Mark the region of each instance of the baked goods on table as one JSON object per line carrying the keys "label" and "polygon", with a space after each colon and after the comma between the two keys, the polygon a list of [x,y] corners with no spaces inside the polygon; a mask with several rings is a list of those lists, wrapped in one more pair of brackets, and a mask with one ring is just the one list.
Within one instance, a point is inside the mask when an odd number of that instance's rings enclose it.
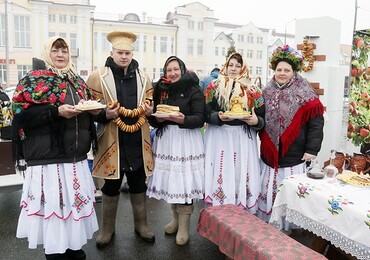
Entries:
{"label": "baked goods on table", "polygon": [[244,109],[245,107],[243,102],[239,96],[234,96],[230,101],[230,110],[225,112],[224,113],[225,116],[235,116],[250,115],[250,113],[249,111]]}
{"label": "baked goods on table", "polygon": [[174,106],[163,104],[158,104],[156,108],[156,114],[178,114],[180,112],[180,108],[178,106]]}
{"label": "baked goods on table", "polygon": [[86,110],[92,110],[104,108],[107,106],[95,100],[81,100],[76,106],[75,104],[75,108],[81,110],[85,111]]}
{"label": "baked goods on table", "polygon": [[348,183],[353,184],[359,186],[370,186],[370,175],[359,174],[355,172],[349,171],[344,171],[343,173],[338,175],[337,178],[342,181]]}

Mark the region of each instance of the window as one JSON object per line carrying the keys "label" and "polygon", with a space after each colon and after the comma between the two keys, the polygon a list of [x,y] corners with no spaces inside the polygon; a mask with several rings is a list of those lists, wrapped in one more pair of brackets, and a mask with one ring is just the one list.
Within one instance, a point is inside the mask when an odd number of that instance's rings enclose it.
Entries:
{"label": "window", "polygon": [[238,35],[238,41],[240,42],[244,42],[244,35]]}
{"label": "window", "polygon": [[257,50],[257,59],[262,59],[263,52],[259,50]]}
{"label": "window", "polygon": [[203,41],[202,39],[198,39],[197,42],[197,55],[203,55]]}
{"label": "window", "polygon": [[59,18],[59,22],[62,23],[66,23],[66,15],[61,15],[60,13]]}
{"label": "window", "polygon": [[224,47],[222,47],[222,56],[226,56],[226,48]]}
{"label": "window", "polygon": [[157,40],[156,36],[153,36],[153,52],[156,52],[156,48],[157,42],[156,44]]}
{"label": "window", "polygon": [[0,15],[0,46],[5,46],[5,15]]}
{"label": "window", "polygon": [[48,17],[49,22],[55,22],[56,20],[56,15],[54,14],[49,14]]}
{"label": "window", "polygon": [[188,53],[189,55],[193,55],[194,53],[194,39],[188,39],[188,47],[187,45]]}
{"label": "window", "polygon": [[57,34],[54,32],[50,32],[48,33],[49,37],[49,38],[55,36]]}
{"label": "window", "polygon": [[217,47],[215,47],[215,56],[218,56],[219,54],[219,48]]}
{"label": "window", "polygon": [[32,69],[32,66],[30,65],[17,65],[18,75],[18,80],[22,79],[26,74],[26,73]]}
{"label": "window", "polygon": [[253,58],[253,50],[247,50],[247,58]]}
{"label": "window", "polygon": [[188,29],[194,29],[194,21],[188,21]]}
{"label": "window", "polygon": [[153,74],[152,78],[155,79],[156,77],[156,68],[153,68]]}
{"label": "window", "polygon": [[259,44],[263,44],[263,37],[259,37],[261,36],[257,37],[257,43]]}
{"label": "window", "polygon": [[140,45],[140,37],[137,37],[136,42],[135,40],[133,51],[139,51]]}
{"label": "window", "polygon": [[102,50],[105,51],[109,51],[110,49],[110,44],[108,40],[106,39],[107,33],[102,33],[101,43],[102,45]]}
{"label": "window", "polygon": [[14,16],[15,30],[15,46],[18,47],[30,47],[30,18],[25,16]]}
{"label": "window", "polygon": [[66,39],[66,33],[59,33],[59,36],[65,39]]}
{"label": "window", "polygon": [[249,73],[250,75],[253,74],[253,67],[251,66],[248,67]]}
{"label": "window", "polygon": [[73,24],[77,23],[77,16],[71,15],[70,18],[70,23],[74,23]]}
{"label": "window", "polygon": [[261,75],[262,73],[262,67],[258,66],[256,68],[256,75]]}
{"label": "window", "polygon": [[147,35],[144,35],[143,38],[143,51],[145,52],[147,51],[146,47],[147,48],[146,44],[147,46]]}
{"label": "window", "polygon": [[243,49],[238,49],[238,53],[240,53],[243,57]]}
{"label": "window", "polygon": [[94,32],[93,40],[94,50],[97,50],[98,40],[98,33],[96,32]]}
{"label": "window", "polygon": [[167,53],[167,37],[160,37],[160,52],[163,53]]}
{"label": "window", "polygon": [[253,35],[252,34],[248,34],[247,41],[249,43],[253,43]]}
{"label": "window", "polygon": [[203,30],[204,26],[204,23],[202,22],[198,22],[198,30]]}
{"label": "window", "polygon": [[175,53],[174,52],[174,39],[172,36],[171,41],[171,54]]}
{"label": "window", "polygon": [[77,48],[77,34],[75,33],[70,33],[70,46],[71,50],[76,50]]}
{"label": "window", "polygon": [[0,64],[0,83],[6,83],[7,78],[6,77],[6,64]]}

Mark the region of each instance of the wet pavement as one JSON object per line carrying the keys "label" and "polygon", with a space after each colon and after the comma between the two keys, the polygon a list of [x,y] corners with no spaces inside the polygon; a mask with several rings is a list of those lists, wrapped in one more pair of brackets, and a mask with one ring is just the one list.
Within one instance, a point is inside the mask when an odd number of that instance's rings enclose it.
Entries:
{"label": "wet pavement", "polygon": [[[117,217],[115,237],[113,242],[108,247],[101,249],[96,249],[95,242],[98,232],[95,233],[93,239],[89,240],[83,248],[87,255],[87,259],[96,260],[132,260],[136,259],[140,260],[173,259],[213,259],[211,260],[225,259],[225,256],[219,251],[217,246],[197,233],[196,228],[200,209],[204,207],[204,203],[200,201],[194,204],[195,208],[191,219],[190,236],[190,240],[188,244],[184,246],[177,246],[175,242],[175,236],[171,235],[165,235],[164,230],[164,226],[171,221],[172,213],[169,206],[166,202],[153,199],[147,199],[147,205],[148,219],[149,225],[156,236],[156,240],[154,244],[148,244],[135,235],[134,230],[132,212],[129,195],[125,193],[121,193]],[[21,195],[21,191],[7,193],[0,193],[0,259],[45,259],[42,246],[32,250],[28,248],[27,239],[19,239],[15,237],[18,218],[20,212],[19,203]],[[100,223],[101,209],[102,203],[97,203],[95,208]]]}
{"label": "wet pavement", "polygon": [[[169,206],[166,202],[153,199],[147,199],[148,224],[156,236],[156,240],[154,244],[147,243],[141,240],[134,232],[132,212],[129,195],[125,193],[121,193],[117,217],[115,237],[112,243],[108,246],[102,249],[98,249],[95,245],[95,240],[98,234],[98,230],[83,248],[86,253],[88,260],[177,260],[205,260],[223,260],[227,258],[219,251],[217,246],[199,234],[196,229],[200,209],[204,208],[205,204],[201,201],[196,202],[194,212],[191,219],[190,236],[190,240],[188,244],[184,246],[176,246],[174,235],[165,235],[164,230],[164,226],[172,219],[172,213]],[[6,193],[0,193],[0,259],[8,260],[39,259],[45,259],[42,246],[32,250],[28,248],[28,244],[26,239],[19,239],[15,237],[18,218],[20,212],[19,203],[21,195],[21,191]],[[312,233],[298,229],[298,231],[290,236],[307,246],[311,247],[314,236]],[[102,203],[97,203],[95,207],[99,222],[100,221]],[[332,257],[326,256],[334,260],[351,259],[335,253]]]}

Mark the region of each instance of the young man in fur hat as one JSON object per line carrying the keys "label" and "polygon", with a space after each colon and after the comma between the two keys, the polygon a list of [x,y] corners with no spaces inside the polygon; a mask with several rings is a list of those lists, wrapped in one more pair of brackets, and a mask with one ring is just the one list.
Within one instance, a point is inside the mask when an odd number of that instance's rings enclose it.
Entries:
{"label": "young man in fur hat", "polygon": [[116,31],[108,34],[107,39],[112,43],[112,49],[106,61],[105,66],[93,71],[86,82],[100,101],[108,106],[97,118],[103,130],[98,140],[99,149],[94,158],[93,176],[105,179],[102,189],[103,196],[103,218],[101,222],[100,233],[96,240],[97,247],[103,247],[109,244],[115,232],[115,222],[120,193],[120,188],[125,174],[128,182],[135,226],[135,232],[146,242],[155,242],[155,235],[148,229],[146,210],[146,191],[147,187],[145,181],[147,176],[151,175],[153,168],[153,163],[149,127],[146,117],[151,114],[153,109],[151,105],[152,91],[151,81],[145,73],[139,69],[139,64],[133,57],[133,50],[136,37],[133,33]]}

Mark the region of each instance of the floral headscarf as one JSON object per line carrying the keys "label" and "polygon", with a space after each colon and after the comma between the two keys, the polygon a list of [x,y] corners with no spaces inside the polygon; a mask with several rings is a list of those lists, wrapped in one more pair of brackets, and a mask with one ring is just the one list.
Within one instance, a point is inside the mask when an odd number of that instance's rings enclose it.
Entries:
{"label": "floral headscarf", "polygon": [[230,110],[230,100],[235,96],[239,96],[247,108],[256,107],[256,108],[262,106],[263,104],[262,92],[259,86],[253,85],[249,76],[249,72],[246,65],[244,63],[241,69],[240,75],[233,79],[227,75],[227,68],[230,61],[233,57],[234,59],[236,55],[242,56],[238,53],[233,53],[228,59],[224,65],[217,79],[211,82],[205,93],[206,103],[211,103],[215,96],[220,107],[224,111]]}
{"label": "floral headscarf", "polygon": [[42,104],[46,104],[48,103],[57,106],[64,104],[67,91],[68,84],[72,85],[76,90],[81,99],[89,100],[93,98],[92,94],[83,79],[77,74],[73,64],[72,64],[70,60],[66,67],[62,69],[56,69],[50,57],[51,48],[56,40],[61,39],[67,44],[65,40],[59,36],[55,36],[48,39],[44,46],[42,56],[47,68],[46,70],[33,70],[27,73],[19,82],[14,93],[12,108],[14,113],[17,114],[29,108],[33,105]]}

